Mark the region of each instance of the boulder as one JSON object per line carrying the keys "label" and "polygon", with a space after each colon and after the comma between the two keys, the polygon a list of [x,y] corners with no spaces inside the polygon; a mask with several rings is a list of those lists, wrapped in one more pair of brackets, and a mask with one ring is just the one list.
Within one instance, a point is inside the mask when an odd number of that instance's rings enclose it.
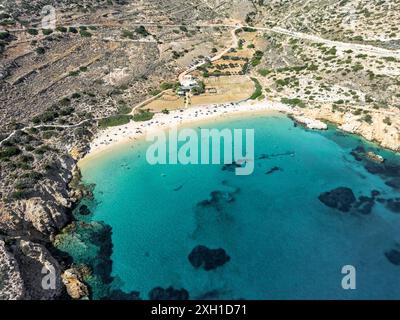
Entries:
{"label": "boulder", "polygon": [[337,209],[343,212],[349,212],[352,206],[356,201],[356,197],[351,189],[346,187],[340,187],[331,191],[323,193],[319,196],[319,200],[327,206],[331,208]]}
{"label": "boulder", "polygon": [[79,272],[79,271],[73,268],[66,270],[62,275],[62,280],[66,288],[68,294],[72,299],[77,300],[84,299],[88,299],[89,295],[89,291],[87,287],[83,282],[82,277]]}
{"label": "boulder", "polygon": [[230,260],[230,257],[226,253],[224,249],[210,249],[204,246],[200,245],[195,247],[189,255],[188,258],[193,267],[197,269],[203,267],[207,271],[215,269],[222,266]]}

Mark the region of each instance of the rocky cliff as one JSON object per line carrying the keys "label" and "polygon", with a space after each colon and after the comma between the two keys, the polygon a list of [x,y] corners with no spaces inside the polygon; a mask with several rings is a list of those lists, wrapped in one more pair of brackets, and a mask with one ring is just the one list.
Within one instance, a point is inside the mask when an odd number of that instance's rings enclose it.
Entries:
{"label": "rocky cliff", "polygon": [[[400,118],[395,116],[398,112],[398,108],[392,108],[384,111],[378,110],[370,110],[370,117],[367,122],[363,115],[354,114],[354,111],[348,111],[332,110],[331,106],[326,105],[319,108],[302,109],[303,113],[311,117],[331,122],[337,124],[341,130],[351,133],[359,135],[372,142],[376,142],[383,147],[400,153]],[[389,122],[388,114],[392,115]]]}

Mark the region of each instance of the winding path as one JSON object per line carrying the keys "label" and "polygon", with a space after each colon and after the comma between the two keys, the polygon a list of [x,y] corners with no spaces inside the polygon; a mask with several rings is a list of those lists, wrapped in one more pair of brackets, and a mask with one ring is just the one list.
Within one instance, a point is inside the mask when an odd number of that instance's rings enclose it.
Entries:
{"label": "winding path", "polygon": [[[212,62],[217,60],[226,54],[233,48],[237,48],[239,39],[236,34],[237,30],[244,28],[250,28],[255,30],[272,32],[289,36],[295,38],[317,42],[332,46],[345,50],[350,50],[367,53],[383,57],[393,57],[400,58],[400,50],[391,50],[369,45],[358,44],[331,40],[314,35],[289,30],[279,27],[271,28],[238,24],[203,24],[185,25],[173,24],[163,25],[163,27],[177,27],[181,26],[192,27],[221,27],[234,28],[231,32],[232,38],[232,46],[231,46],[209,60]],[[58,128],[70,128],[77,127],[87,122],[100,120],[106,118],[106,117],[87,119],[73,125],[49,125],[27,126],[19,130],[15,130],[8,136],[4,139],[0,141],[0,146],[5,142],[15,135],[17,131],[33,128],[51,127]],[[178,78],[180,82],[183,78],[183,77],[197,69],[209,61],[204,60],[182,72]],[[168,91],[168,90],[162,92],[158,95],[150,98],[135,106],[132,110],[132,114],[137,109]],[[138,25],[149,26],[159,25],[152,23],[143,23],[137,24],[133,23],[132,26]],[[13,32],[26,31],[25,29],[15,29],[9,31]],[[92,26],[103,27],[105,26],[101,24],[95,24]],[[75,27],[79,27],[79,25],[71,25]]]}

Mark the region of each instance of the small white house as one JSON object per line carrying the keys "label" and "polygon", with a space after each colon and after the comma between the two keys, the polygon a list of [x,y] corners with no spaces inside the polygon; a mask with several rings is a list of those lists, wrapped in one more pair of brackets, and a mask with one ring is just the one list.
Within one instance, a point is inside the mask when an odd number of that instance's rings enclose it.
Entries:
{"label": "small white house", "polygon": [[182,91],[183,90],[190,90],[198,86],[198,83],[196,79],[191,75],[185,75],[181,81],[180,82]]}

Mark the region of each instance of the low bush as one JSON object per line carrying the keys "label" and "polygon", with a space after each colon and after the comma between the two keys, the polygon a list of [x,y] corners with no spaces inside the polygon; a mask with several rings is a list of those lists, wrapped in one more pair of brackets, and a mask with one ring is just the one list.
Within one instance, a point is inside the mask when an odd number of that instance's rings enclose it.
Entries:
{"label": "low bush", "polygon": [[99,120],[98,124],[100,128],[105,128],[110,127],[123,125],[129,123],[132,118],[132,116],[128,115],[114,115],[100,120]]}
{"label": "low bush", "polygon": [[262,87],[258,80],[255,78],[251,78],[255,85],[255,90],[250,98],[251,100],[255,100],[261,96],[262,94]]}
{"label": "low bush", "polygon": [[148,121],[152,119],[154,115],[155,114],[149,111],[151,110],[139,110],[139,113],[138,113],[133,116],[133,120],[137,122],[146,121]]}

